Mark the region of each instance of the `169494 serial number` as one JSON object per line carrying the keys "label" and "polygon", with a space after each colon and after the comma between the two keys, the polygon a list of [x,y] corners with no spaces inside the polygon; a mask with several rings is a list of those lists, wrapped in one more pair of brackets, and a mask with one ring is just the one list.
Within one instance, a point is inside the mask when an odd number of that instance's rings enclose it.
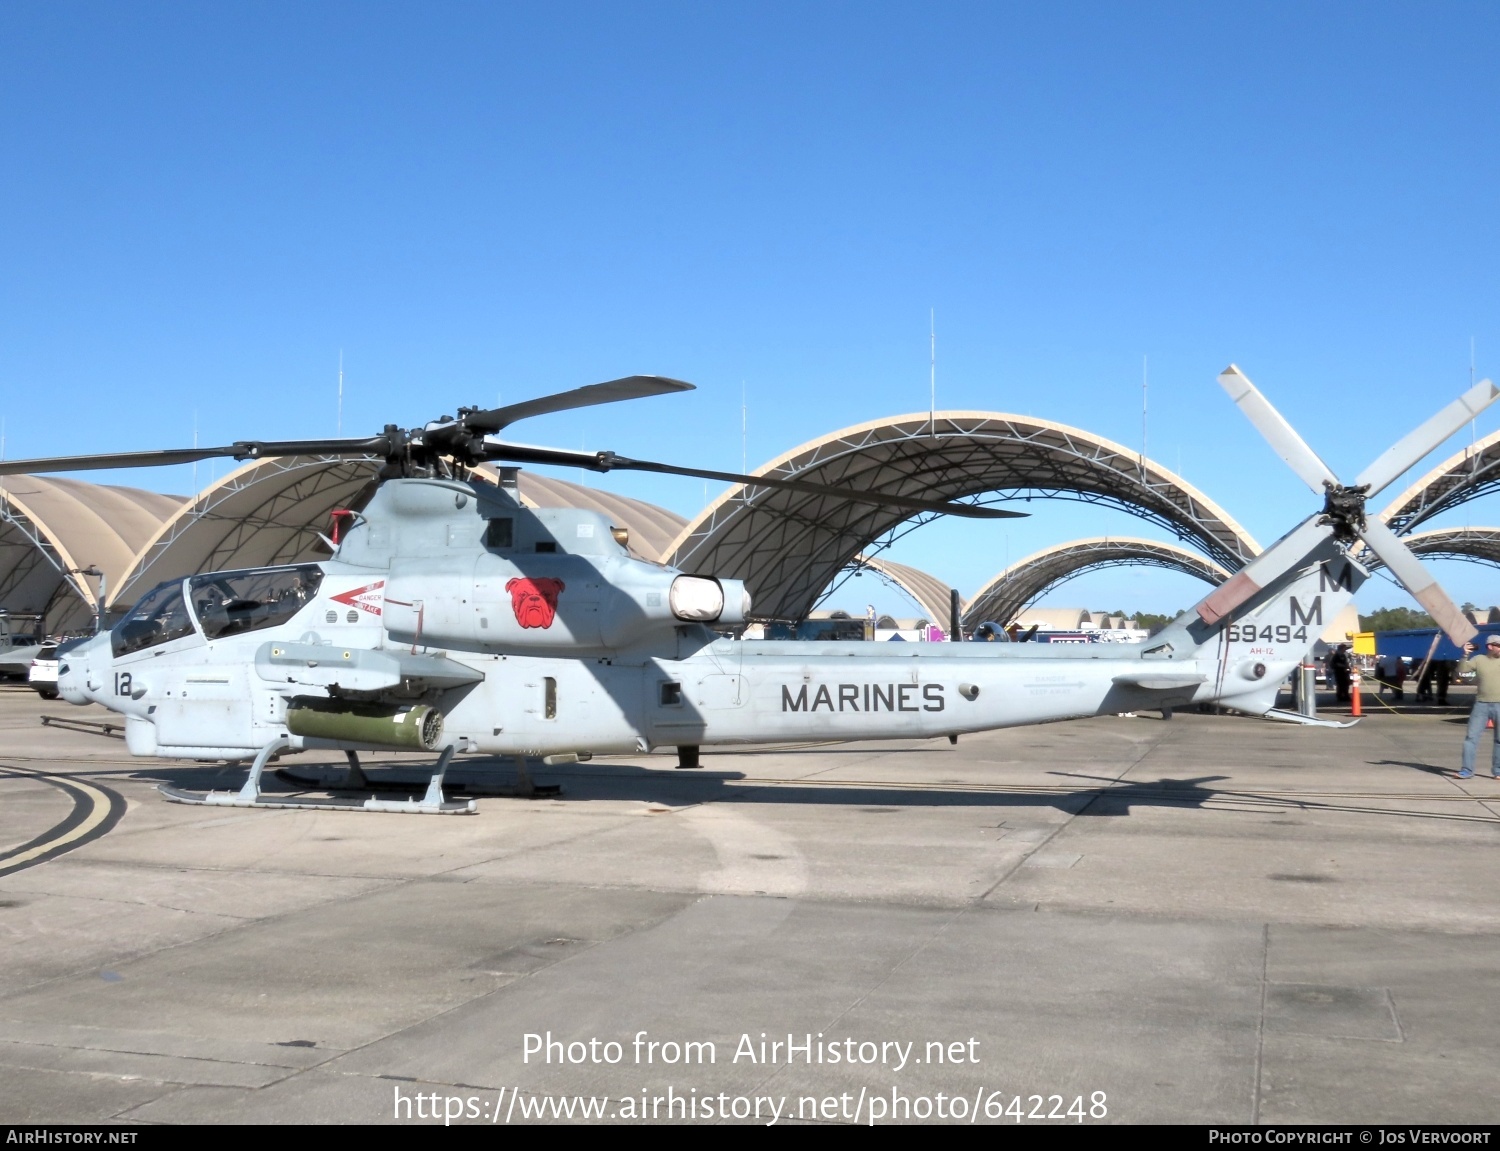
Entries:
{"label": "169494 serial number", "polygon": [[1226,636],[1228,642],[1289,643],[1296,642],[1307,643],[1308,635],[1306,626],[1293,627],[1289,625],[1268,625],[1259,626],[1249,623],[1227,625]]}

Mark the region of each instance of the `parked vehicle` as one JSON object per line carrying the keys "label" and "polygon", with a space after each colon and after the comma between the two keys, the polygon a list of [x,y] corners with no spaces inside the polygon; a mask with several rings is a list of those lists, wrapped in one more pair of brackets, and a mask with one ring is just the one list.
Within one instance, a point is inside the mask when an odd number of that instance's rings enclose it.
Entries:
{"label": "parked vehicle", "polygon": [[58,643],[44,643],[30,664],[28,679],[31,685],[43,699],[51,700],[58,698]]}
{"label": "parked vehicle", "polygon": [[14,614],[0,607],[0,678],[26,678],[31,661],[37,656],[40,639],[41,618],[35,615]]}

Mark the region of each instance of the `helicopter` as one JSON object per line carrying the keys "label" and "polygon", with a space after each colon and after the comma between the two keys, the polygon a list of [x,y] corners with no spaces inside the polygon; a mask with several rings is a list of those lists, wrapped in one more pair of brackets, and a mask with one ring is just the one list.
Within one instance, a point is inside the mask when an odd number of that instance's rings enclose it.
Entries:
{"label": "helicopter", "polygon": [[[0,474],[179,463],[208,458],[319,455],[384,459],[379,484],[361,510],[335,512],[328,560],[186,576],[159,583],[111,629],[61,651],[57,691],[72,704],[98,703],[124,716],[127,748],[134,756],[251,763],[240,790],[199,792],[160,784],[170,801],[217,806],[343,808],[436,814],[473,813],[476,801],[446,798],[443,778],[456,754],[558,762],[676,747],[681,767],[697,767],[702,746],[934,737],[1091,716],[1207,704],[1299,722],[1330,723],[1274,709],[1279,687],[1370,573],[1358,558],[1361,544],[1375,554],[1460,645],[1475,631],[1402,541],[1363,511],[1366,502],[1500,396],[1486,379],[1385,452],[1348,487],[1342,484],[1233,364],[1218,381],[1294,470],[1325,497],[1323,506],[1149,641],[1133,645],[913,644],[900,649],[859,642],[744,641],[721,634],[750,622],[753,604],[743,581],[651,563],[630,554],[624,533],[601,514],[577,508],[532,508],[473,470],[488,462],[653,471],[983,518],[1021,515],[1005,509],[835,488],[790,476],[746,475],[508,442],[499,433],[530,415],[690,390],[693,385],[663,377],[633,376],[496,409],[463,408],[415,430],[391,426],[366,439],[239,442],[221,447],[5,461]],[[265,792],[261,776],[273,758],[304,751],[343,752],[349,768],[327,799]],[[358,753],[393,749],[437,755],[424,796],[397,800],[372,795]]]}

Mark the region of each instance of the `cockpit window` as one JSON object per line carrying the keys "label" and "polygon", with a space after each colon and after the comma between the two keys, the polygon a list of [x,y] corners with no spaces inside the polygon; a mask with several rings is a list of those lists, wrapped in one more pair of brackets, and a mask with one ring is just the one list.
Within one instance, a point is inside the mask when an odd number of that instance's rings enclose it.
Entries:
{"label": "cockpit window", "polygon": [[189,596],[192,607],[206,636],[210,640],[278,625],[290,619],[316,596],[323,574],[315,564],[280,569],[219,573],[197,576],[189,580]]}
{"label": "cockpit window", "polygon": [[193,634],[192,621],[182,595],[181,580],[161,584],[148,593],[136,605],[111,631],[111,645],[114,656],[119,656]]}

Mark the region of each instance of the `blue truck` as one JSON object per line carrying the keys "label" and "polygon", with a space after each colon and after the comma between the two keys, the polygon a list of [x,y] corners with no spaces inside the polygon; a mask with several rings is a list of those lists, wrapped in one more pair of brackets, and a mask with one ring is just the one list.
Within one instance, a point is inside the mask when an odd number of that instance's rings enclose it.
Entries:
{"label": "blue truck", "polygon": [[[1419,664],[1430,657],[1434,660],[1457,660],[1463,658],[1463,652],[1436,628],[1383,631],[1375,634],[1376,655],[1392,655],[1409,658]],[[1474,642],[1477,650],[1482,651],[1489,635],[1500,634],[1500,624],[1480,624]],[[1435,638],[1437,642],[1435,650],[1432,645]]]}

